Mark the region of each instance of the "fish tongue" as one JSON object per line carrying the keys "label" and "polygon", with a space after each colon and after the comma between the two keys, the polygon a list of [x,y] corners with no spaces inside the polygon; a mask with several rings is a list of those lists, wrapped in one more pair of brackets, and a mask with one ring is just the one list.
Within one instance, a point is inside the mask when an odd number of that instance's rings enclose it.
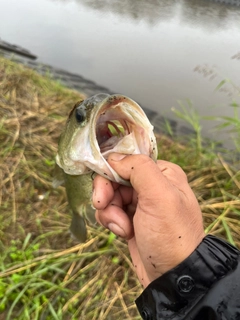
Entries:
{"label": "fish tongue", "polygon": [[[119,139],[118,137],[113,137],[108,140],[110,146],[110,142],[113,146],[113,142],[115,142],[113,148],[109,148],[105,151],[104,152],[105,147],[106,146],[104,146],[102,154],[105,159],[107,159],[108,155],[113,152],[125,154],[139,154],[140,152],[135,136],[134,132],[131,132],[131,133]],[[102,146],[101,144],[101,148],[102,150]],[[118,143],[117,141],[118,139]]]}
{"label": "fish tongue", "polygon": [[107,140],[102,143],[101,142],[100,149],[102,154],[104,154],[106,151],[114,149],[112,148],[117,145],[119,140],[123,138],[120,138],[116,136],[113,136],[111,137]]}

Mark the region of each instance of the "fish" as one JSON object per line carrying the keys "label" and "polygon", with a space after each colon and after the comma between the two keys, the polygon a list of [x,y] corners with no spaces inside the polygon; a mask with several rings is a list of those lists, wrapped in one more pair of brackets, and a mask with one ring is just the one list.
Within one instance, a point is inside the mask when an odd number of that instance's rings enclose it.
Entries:
{"label": "fish", "polygon": [[67,197],[69,205],[72,211],[72,219],[70,230],[73,236],[80,242],[85,242],[87,238],[86,224],[85,219],[95,224],[95,210],[92,205],[92,179],[93,173],[96,173],[114,182],[124,185],[131,186],[130,182],[124,179],[111,167],[107,161],[108,155],[113,152],[129,155],[134,154],[146,154],[156,162],[158,153],[156,139],[153,127],[140,105],[129,97],[119,94],[110,95],[105,93],[99,93],[75,104],[69,115],[65,125],[59,138],[58,149],[56,157],[56,165],[58,172],[54,180],[55,187],[63,183],[65,183]]}

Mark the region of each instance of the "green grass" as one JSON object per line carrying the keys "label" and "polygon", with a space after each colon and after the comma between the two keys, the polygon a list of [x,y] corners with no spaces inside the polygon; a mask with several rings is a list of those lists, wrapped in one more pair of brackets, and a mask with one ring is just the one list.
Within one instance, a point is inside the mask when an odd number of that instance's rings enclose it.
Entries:
{"label": "green grass", "polygon": [[[97,226],[88,226],[88,241],[79,245],[70,235],[68,229],[71,219],[64,188],[52,189],[52,183],[57,143],[63,124],[74,103],[84,97],[78,93],[71,91],[52,81],[50,76],[43,77],[10,61],[0,58],[0,213],[0,319],[36,320],[55,319],[61,320],[80,319],[108,319],[140,319],[134,301],[141,292],[142,288],[135,276],[126,243],[115,237],[112,233]],[[224,238],[240,248],[240,174],[238,162],[226,162],[224,155],[215,153],[215,145],[203,140],[199,117],[191,104],[182,104],[176,113],[194,128],[195,133],[188,142],[183,143],[174,137],[159,136],[159,157],[176,163],[182,166],[188,176],[189,182],[199,201],[203,214],[206,231]],[[233,113],[232,118],[220,120],[231,122],[231,128],[240,138],[238,113]]]}

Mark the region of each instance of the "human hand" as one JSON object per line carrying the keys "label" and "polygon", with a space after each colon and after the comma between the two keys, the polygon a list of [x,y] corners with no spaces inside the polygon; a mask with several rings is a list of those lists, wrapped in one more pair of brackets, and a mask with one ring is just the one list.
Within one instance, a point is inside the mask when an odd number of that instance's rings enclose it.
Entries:
{"label": "human hand", "polygon": [[96,209],[96,220],[117,235],[126,239],[134,266],[138,277],[144,287],[157,278],[180,263],[192,253],[200,243],[205,235],[203,230],[202,215],[196,198],[188,183],[186,175],[179,166],[166,161],[160,160],[156,163],[150,158],[144,155],[134,155],[126,156],[114,153],[109,155],[108,162],[117,173],[125,179],[130,180],[132,187],[123,186],[112,182],[100,176],[96,176],[94,181],[93,204]]}

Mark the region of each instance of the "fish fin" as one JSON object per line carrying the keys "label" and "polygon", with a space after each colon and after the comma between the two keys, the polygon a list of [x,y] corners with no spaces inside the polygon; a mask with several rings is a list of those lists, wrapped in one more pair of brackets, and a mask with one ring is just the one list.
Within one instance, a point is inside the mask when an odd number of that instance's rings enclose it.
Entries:
{"label": "fish fin", "polygon": [[65,174],[62,168],[60,168],[56,163],[55,166],[53,173],[53,179],[52,184],[53,188],[56,188],[64,183],[65,179],[64,176]]}
{"label": "fish fin", "polygon": [[70,227],[70,231],[74,237],[75,238],[81,243],[86,241],[87,235],[86,225],[84,219],[79,214],[75,213],[73,213],[72,219]]}
{"label": "fish fin", "polygon": [[87,204],[85,208],[85,216],[87,220],[93,224],[97,223],[96,222],[95,214],[95,210],[92,206],[91,204]]}

